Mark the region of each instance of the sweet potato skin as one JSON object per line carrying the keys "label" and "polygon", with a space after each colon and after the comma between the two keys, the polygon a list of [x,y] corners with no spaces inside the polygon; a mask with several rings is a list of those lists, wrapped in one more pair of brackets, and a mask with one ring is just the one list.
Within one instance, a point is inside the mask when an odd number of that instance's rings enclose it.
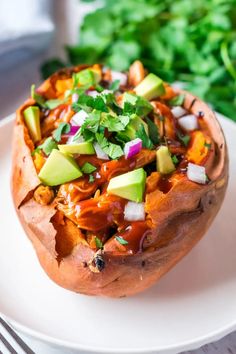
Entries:
{"label": "sweet potato skin", "polygon": [[[226,145],[222,131],[213,112],[202,101],[187,92],[184,107],[195,114],[199,111],[204,111],[204,118],[209,126],[212,135],[216,143],[215,149],[217,153],[213,167],[208,173],[212,180],[209,184],[203,186],[194,183],[184,178],[173,186],[169,192],[161,196],[155,203],[155,207],[150,214],[155,226],[148,240],[144,241],[142,252],[132,255],[125,255],[120,252],[112,252],[106,251],[106,243],[102,256],[105,266],[100,272],[91,271],[90,265],[96,254],[78,234],[78,239],[69,253],[61,256],[58,246],[57,231],[53,224],[53,218],[57,212],[53,203],[47,206],[39,205],[33,198],[33,192],[40,183],[31,156],[31,149],[26,130],[23,123],[22,112],[28,105],[32,104],[32,100],[28,100],[18,111],[14,132],[12,177],[11,182],[12,194],[16,210],[21,223],[37,254],[39,261],[49,277],[62,287],[82,294],[115,297],[129,296],[142,291],[157,282],[159,278],[167,272],[182,258],[190,251],[206,232],[217,213],[223,201],[228,181],[228,157]],[[68,231],[77,235],[78,230],[74,224],[70,223],[63,226],[65,231],[68,226]],[[61,75],[65,75],[69,72],[64,70]],[[77,66],[76,71],[81,70]]]}

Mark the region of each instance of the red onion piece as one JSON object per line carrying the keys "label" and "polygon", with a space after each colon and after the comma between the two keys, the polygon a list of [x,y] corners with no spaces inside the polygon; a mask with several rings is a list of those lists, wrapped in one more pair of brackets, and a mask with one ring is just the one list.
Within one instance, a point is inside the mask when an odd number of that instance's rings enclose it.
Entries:
{"label": "red onion piece", "polygon": [[192,131],[198,129],[198,121],[197,117],[191,114],[187,115],[178,119],[178,123],[182,129],[183,129],[187,131]]}
{"label": "red onion piece", "polygon": [[175,118],[179,118],[185,115],[187,112],[183,107],[179,106],[176,106],[172,108],[171,111]]}
{"label": "red onion piece", "polygon": [[82,125],[88,116],[87,112],[83,111],[85,110],[81,110],[75,114],[72,118],[70,122],[71,125],[74,126],[82,126]]}
{"label": "red onion piece", "polygon": [[204,166],[197,165],[192,163],[188,163],[187,170],[187,175],[188,179],[194,182],[201,184],[206,184],[207,178],[205,168]]}
{"label": "red onion piece", "polygon": [[138,203],[129,201],[125,206],[124,213],[124,219],[128,221],[132,221],[145,220],[145,214],[144,203]]}
{"label": "red onion piece", "polygon": [[100,146],[96,141],[93,145],[96,152],[97,157],[101,159],[108,160],[109,160],[109,157],[101,148]]}
{"label": "red onion piece", "polygon": [[77,93],[73,93],[75,94],[72,94],[72,103],[76,103],[78,101],[79,95]]}
{"label": "red onion piece", "polygon": [[127,83],[127,75],[121,72],[115,71],[111,71],[112,82],[113,81],[118,80],[120,81],[120,85],[125,86]]}
{"label": "red onion piece", "polygon": [[142,147],[142,140],[139,138],[137,138],[131,141],[126,143],[124,149],[125,159],[130,158],[132,157],[141,151]]}

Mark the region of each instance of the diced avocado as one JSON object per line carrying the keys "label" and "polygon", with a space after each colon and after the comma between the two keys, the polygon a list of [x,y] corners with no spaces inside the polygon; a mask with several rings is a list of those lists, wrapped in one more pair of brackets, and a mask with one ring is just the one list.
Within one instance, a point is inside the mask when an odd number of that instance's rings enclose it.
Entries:
{"label": "diced avocado", "polygon": [[134,114],[131,116],[131,120],[127,127],[126,127],[124,131],[118,133],[117,136],[121,139],[125,141],[127,141],[132,140],[136,138],[136,133],[139,129],[141,124],[142,125],[143,125],[147,135],[149,135],[148,130],[148,125],[138,116]]}
{"label": "diced avocado", "polygon": [[123,103],[127,102],[133,105],[135,105],[135,104],[137,101],[138,97],[136,95],[128,93],[129,92],[125,92],[123,96]]}
{"label": "diced avocado", "polygon": [[65,155],[57,149],[53,149],[51,154],[42,168],[38,176],[43,183],[50,186],[54,186],[62,184],[73,180],[78,178],[82,176],[82,172],[81,172],[79,167],[73,158],[69,156]]}
{"label": "diced avocado", "polygon": [[157,150],[156,154],[157,162],[157,170],[162,174],[168,174],[174,171],[175,170],[175,166],[170,155],[168,148],[166,146],[162,146]]}
{"label": "diced avocado", "polygon": [[139,168],[139,169],[129,172],[113,178],[110,181],[107,190],[108,194],[111,194],[116,195],[135,202],[142,202],[143,200],[143,195],[145,188],[146,177],[146,173],[143,168]]}
{"label": "diced avocado", "polygon": [[42,140],[41,139],[40,116],[40,111],[39,107],[35,106],[31,106],[24,110],[24,116],[25,122],[27,126],[31,137],[34,143],[35,142]]}
{"label": "diced avocado", "polygon": [[89,69],[90,68],[86,69],[74,74],[75,82],[80,84],[81,85],[91,85],[91,86],[97,83],[101,80],[101,76],[99,72],[91,68]]}
{"label": "diced avocado", "polygon": [[68,154],[82,154],[91,155],[95,154],[95,151],[92,143],[90,142],[81,142],[83,143],[73,144],[68,144],[58,145],[59,150],[63,153]]}
{"label": "diced avocado", "polygon": [[159,77],[152,73],[150,73],[144,78],[138,86],[136,86],[134,90],[135,90],[136,94],[145,98],[148,100],[150,100],[154,98],[162,95],[165,93],[165,89],[163,84],[163,80],[159,78]]}

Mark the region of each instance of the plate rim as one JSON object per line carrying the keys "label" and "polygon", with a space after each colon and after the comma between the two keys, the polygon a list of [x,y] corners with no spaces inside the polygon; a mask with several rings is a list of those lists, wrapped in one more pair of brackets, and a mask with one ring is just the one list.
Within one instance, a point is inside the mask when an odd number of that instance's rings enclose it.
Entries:
{"label": "plate rim", "polygon": [[[10,316],[6,315],[0,311],[0,316],[7,321],[17,330],[23,334],[48,344],[49,345],[54,345],[68,349],[83,351],[88,353],[92,353],[97,352],[97,353],[116,354],[122,354],[126,353],[130,354],[151,353],[158,351],[160,351],[164,354],[165,353],[171,353],[188,350],[193,350],[202,346],[203,345],[219,340],[228,334],[236,330],[236,318],[231,322],[227,325],[216,330],[201,336],[195,338],[191,340],[187,340],[179,343],[167,346],[163,346],[162,348],[151,347],[147,348],[124,348],[114,349],[116,348],[103,347],[95,348],[87,345],[83,345],[65,340],[62,340],[53,336],[48,335],[40,331],[31,328],[23,324],[19,321],[15,320]],[[0,130],[6,125],[11,123],[15,118],[15,113],[13,113],[0,120]],[[226,120],[229,125],[236,127],[236,122],[219,113],[215,112],[218,119],[222,119]]]}

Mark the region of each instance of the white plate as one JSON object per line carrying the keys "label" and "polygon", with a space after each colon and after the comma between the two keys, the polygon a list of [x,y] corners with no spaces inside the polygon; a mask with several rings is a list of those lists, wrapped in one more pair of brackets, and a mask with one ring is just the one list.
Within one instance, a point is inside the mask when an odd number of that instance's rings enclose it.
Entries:
{"label": "white plate", "polygon": [[220,119],[226,135],[231,157],[230,183],[224,205],[207,235],[184,260],[183,260],[156,285],[147,291],[131,298],[113,299],[90,297],[74,294],[57,286],[45,275],[38,262],[33,249],[18,221],[14,211],[9,188],[10,170],[10,144],[12,132],[12,119],[9,118],[0,123],[0,257],[0,313],[9,319],[16,328],[25,333],[46,341],[86,352],[127,353],[176,353],[183,350],[192,349],[219,338],[236,328],[236,214],[236,125],[225,118]]}

